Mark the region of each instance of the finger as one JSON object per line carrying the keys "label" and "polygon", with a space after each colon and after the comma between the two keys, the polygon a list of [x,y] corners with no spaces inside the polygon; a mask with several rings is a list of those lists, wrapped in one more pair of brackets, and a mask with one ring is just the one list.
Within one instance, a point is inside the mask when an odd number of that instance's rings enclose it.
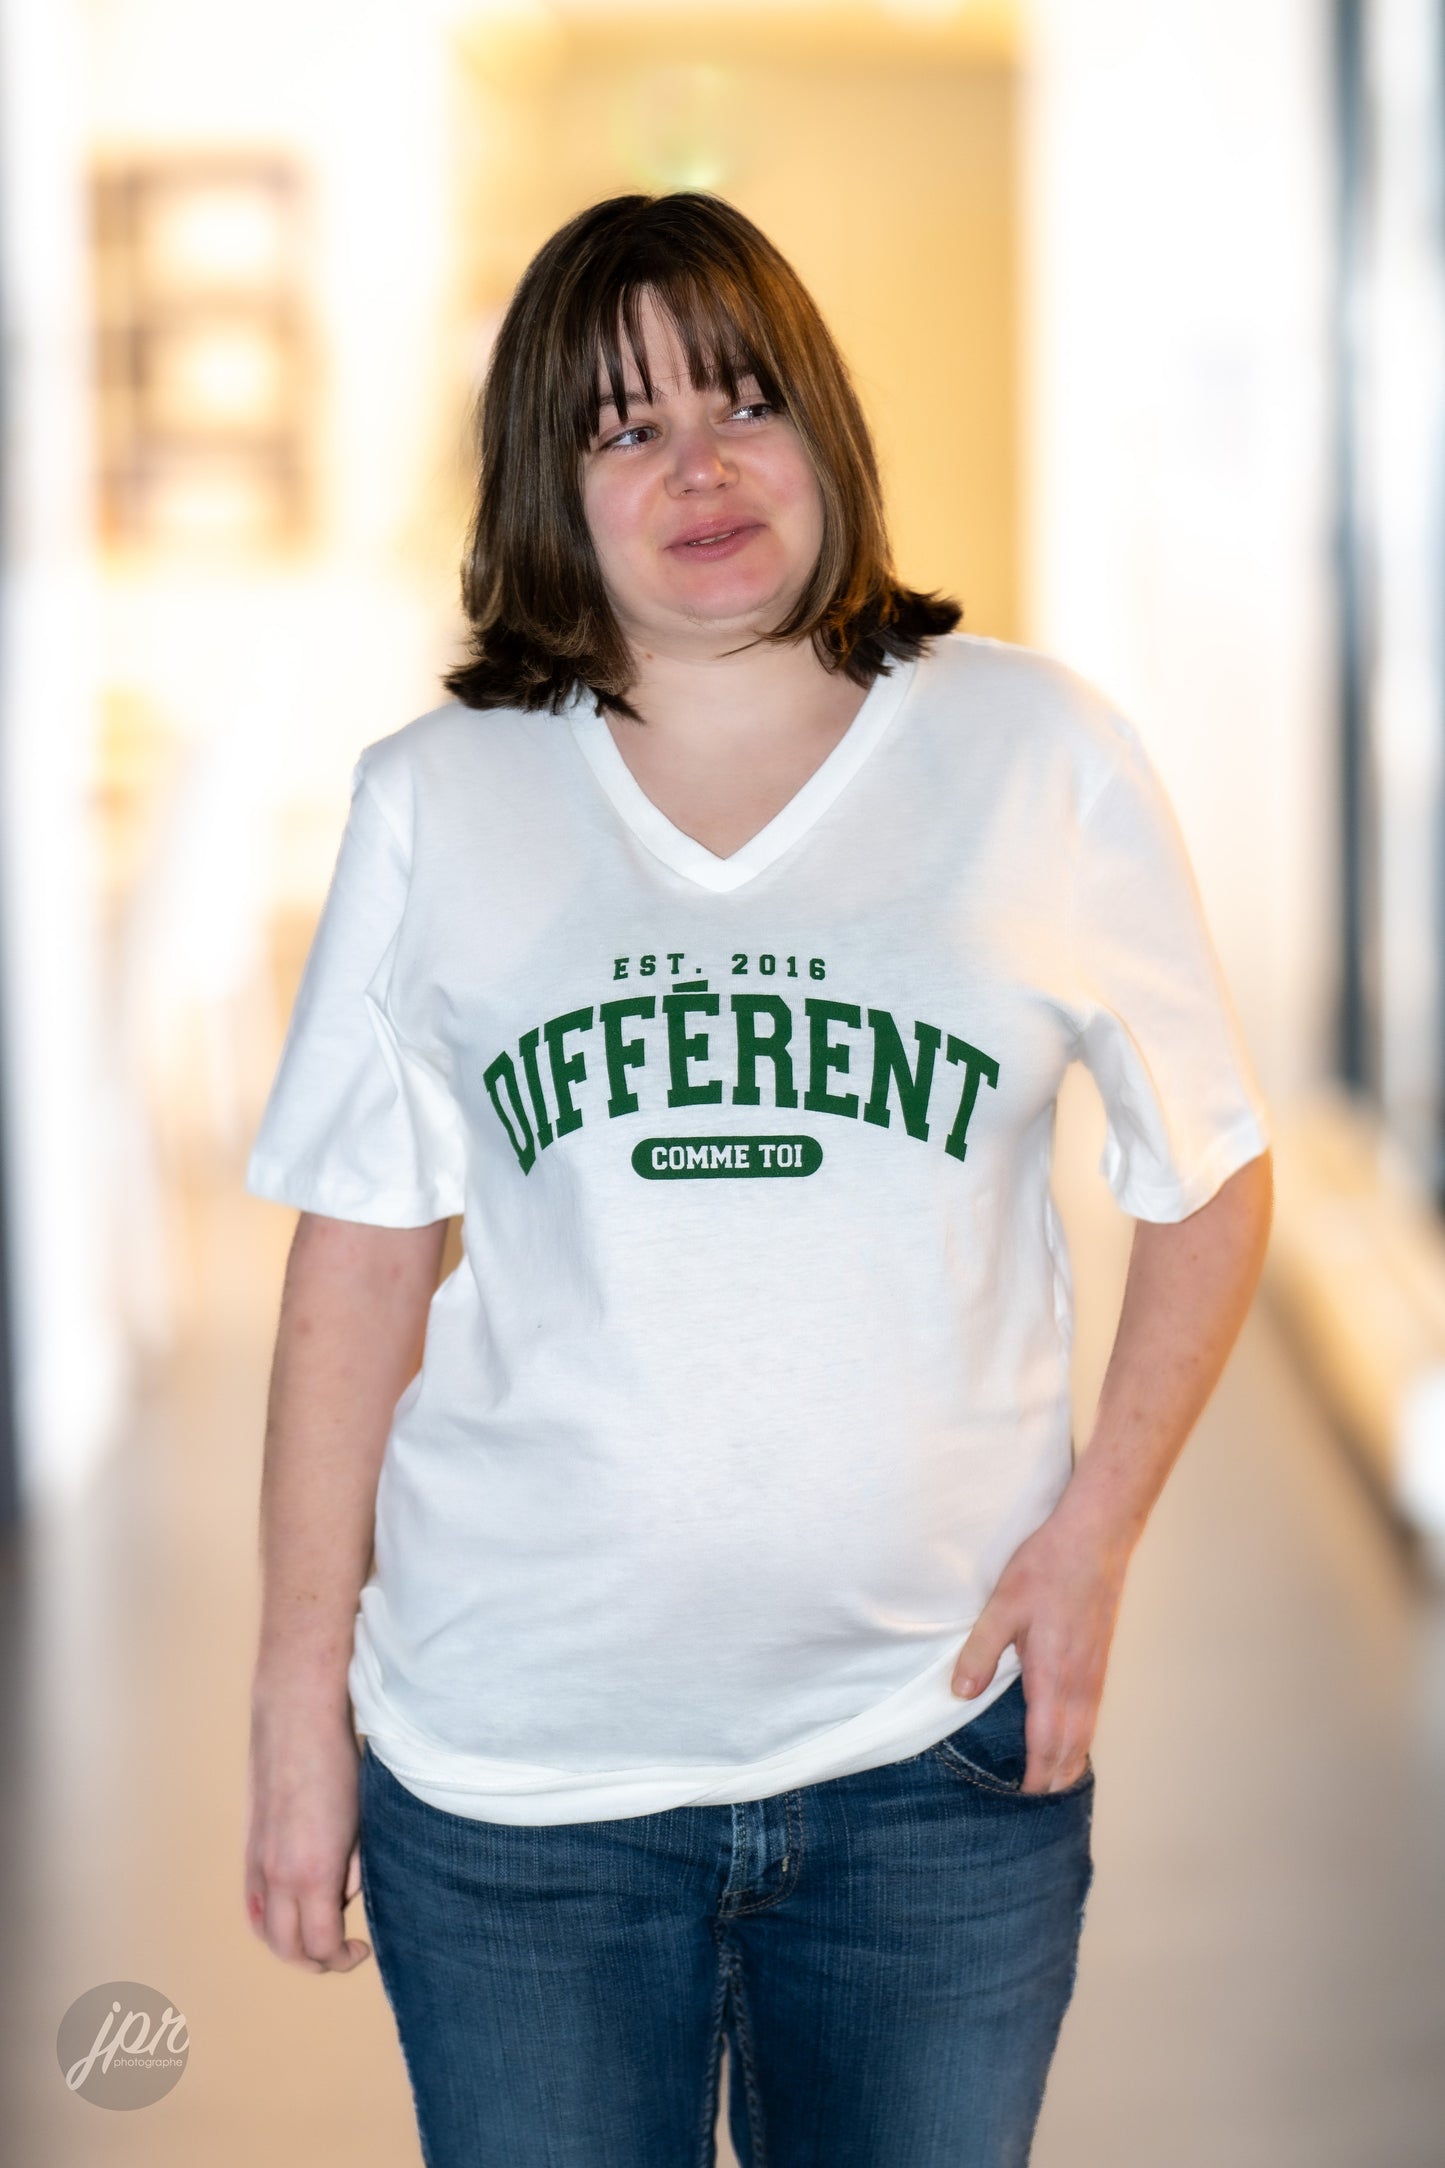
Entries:
{"label": "finger", "polygon": [[318,1971],[325,1969],[309,1957],[302,1945],[297,1895],[268,1886],[265,1903],[266,1942],[275,1955],[304,1969]]}
{"label": "finger", "polygon": [[1099,1687],[1091,1681],[1085,1681],[1061,1708],[1063,1743],[1055,1778],[1055,1788],[1066,1789],[1080,1782],[1088,1771],[1092,1743],[1098,1721]]}
{"label": "finger", "polygon": [[1013,1637],[1013,1627],[1000,1620],[991,1620],[986,1609],[968,1635],[955,1662],[952,1678],[952,1691],[960,1698],[974,1698],[992,1682],[1002,1655]]}
{"label": "finger", "polygon": [[1058,1791],[1064,1787],[1058,1776],[1058,1765],[1055,1761],[1030,1760],[1022,1789],[1031,1793],[1046,1794]]}
{"label": "finger", "polygon": [[1087,1766],[1087,1758],[1075,1755],[1059,1762],[1045,1789],[1051,1792],[1057,1792],[1069,1789],[1081,1779]]}
{"label": "finger", "polygon": [[370,1945],[361,1938],[344,1936],[340,1931],[338,1915],[338,1927],[335,1941],[328,1954],[317,1960],[318,1968],[325,1972],[345,1973],[351,1971],[371,1954]]}
{"label": "finger", "polygon": [[311,1891],[300,1894],[300,1917],[302,1945],[308,1957],[317,1961],[325,1971],[349,1971],[369,1953],[369,1945],[358,1938],[348,1938],[344,1936],[341,1906],[334,1895],[323,1891]]}
{"label": "finger", "polygon": [[1088,1769],[1092,1736],[1092,1720],[1087,1725],[1080,1721],[1075,1723],[1069,1735],[1067,1750],[1062,1757],[1054,1789],[1067,1789],[1081,1781]]}
{"label": "finger", "polygon": [[1067,1715],[1054,1710],[1050,1727],[1043,1730],[1037,1742],[1030,1740],[1024,1790],[1054,1792],[1068,1789],[1082,1778],[1088,1762],[1087,1737],[1078,1722],[1070,1722]]}
{"label": "finger", "polygon": [[258,1882],[248,1881],[245,1891],[245,1904],[248,1922],[251,1930],[260,1939],[265,1940],[265,1893]]}
{"label": "finger", "polygon": [[1061,1716],[1057,1705],[1040,1686],[1030,1698],[1026,1685],[1026,1766],[1022,1789],[1028,1792],[1041,1793],[1057,1788],[1056,1779],[1063,1753],[1063,1732]]}
{"label": "finger", "polygon": [[1052,1788],[1049,1779],[1049,1763],[1041,1752],[1029,1748],[1024,1778],[1021,1787],[1023,1791],[1031,1793],[1043,1793]]}
{"label": "finger", "polygon": [[343,1906],[352,1902],[361,1890],[360,1848],[359,1841],[353,1847],[349,1860],[343,1896]]}
{"label": "finger", "polygon": [[352,1969],[370,1955],[370,1945],[361,1938],[345,1936],[343,1930],[342,1907],[326,1892],[303,1893],[300,1903],[302,1942],[308,1956],[317,1959],[325,1970],[344,1972]]}

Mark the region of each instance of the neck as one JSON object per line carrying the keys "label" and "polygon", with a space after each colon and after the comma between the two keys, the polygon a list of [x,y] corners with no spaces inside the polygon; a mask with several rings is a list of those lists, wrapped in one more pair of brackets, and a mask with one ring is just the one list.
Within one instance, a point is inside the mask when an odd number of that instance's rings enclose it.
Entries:
{"label": "neck", "polygon": [[[652,733],[679,741],[698,740],[717,746],[720,741],[785,736],[803,719],[817,718],[821,710],[851,715],[864,699],[863,689],[844,677],[825,669],[809,640],[785,644],[763,641],[731,654],[682,653],[634,640],[632,646],[636,675],[627,697]],[[613,731],[635,737],[638,730],[626,717],[615,717]]]}

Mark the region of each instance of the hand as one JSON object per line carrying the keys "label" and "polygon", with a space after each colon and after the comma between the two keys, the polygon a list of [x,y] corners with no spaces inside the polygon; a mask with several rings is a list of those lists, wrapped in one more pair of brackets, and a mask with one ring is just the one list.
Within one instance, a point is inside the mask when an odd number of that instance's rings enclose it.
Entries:
{"label": "hand", "polygon": [[245,1861],[245,1900],[250,1927],[278,1957],[313,1972],[350,1971],[372,1953],[366,1941],[343,1935],[343,1910],[360,1892],[357,1783],[360,1755],[349,1721],[319,1717],[313,1709],[253,1708],[248,1780],[248,1820]]}
{"label": "hand", "polygon": [[1097,1721],[1107,1659],[1122,1594],[1126,1557],[1090,1539],[1077,1522],[1054,1512],[1012,1555],[962,1647],[952,1675],[952,1691],[968,1700],[990,1684],[1004,1650],[1012,1643],[1020,1657],[1027,1708],[1025,1793],[1061,1790],[1083,1777]]}

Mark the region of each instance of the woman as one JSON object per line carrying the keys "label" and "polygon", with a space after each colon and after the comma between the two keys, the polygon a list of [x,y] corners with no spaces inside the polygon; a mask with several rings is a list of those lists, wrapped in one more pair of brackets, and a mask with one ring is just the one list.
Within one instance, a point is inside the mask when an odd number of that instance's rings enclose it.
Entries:
{"label": "woman", "polygon": [[[531,263],[502,325],[483,398],[479,496],[463,590],[474,637],[448,703],[365,749],[335,872],[247,1179],[253,1191],[300,1207],[278,1333],[263,1485],[264,1610],[254,1689],[246,1884],[252,1926],[281,1958],[343,1972],[369,1954],[342,1916],[361,1887],[430,2163],[655,2168],[711,2159],[721,2039],[731,2041],[731,2129],[740,2160],[773,2168],[999,2168],[1026,2160],[1074,1971],[1091,1863],[1092,1740],[1128,1557],[1248,1310],[1268,1231],[1267,1113],[1222,982],[1173,816],[1133,729],[1075,674],[1029,650],[954,632],[956,606],[902,587],[890,567],[872,445],[842,361],[796,275],[751,223],[715,197],[683,193],[599,203],[562,228]],[[1089,1064],[1109,1114],[1103,1173],[1137,1227],[1120,1329],[1088,1451],[1074,1461],[1069,1421],[1070,1271],[1048,1184],[1055,1096],[1072,1059]],[[446,1219],[462,1214],[463,1262],[436,1288]]]}

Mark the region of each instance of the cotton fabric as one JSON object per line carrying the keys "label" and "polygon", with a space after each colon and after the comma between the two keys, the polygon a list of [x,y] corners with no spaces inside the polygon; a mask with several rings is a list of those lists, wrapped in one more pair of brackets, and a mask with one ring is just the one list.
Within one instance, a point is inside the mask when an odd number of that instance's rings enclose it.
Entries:
{"label": "cotton fabric", "polygon": [[1011,1646],[984,1694],[962,1705],[948,1686],[957,1652],[1014,1549],[1048,1516],[1070,1478],[1071,1271],[1049,1184],[1056,1096],[1071,1061],[1088,1065],[1108,1115],[1101,1171],[1124,1212],[1154,1222],[1184,1218],[1269,1144],[1269,1122],[1171,806],[1134,726],[1078,674],[1032,649],[955,633],[877,679],[844,738],[775,821],[726,859],[685,836],[643,794],[590,694],[559,715],[440,706],[366,748],[356,766],[349,819],[246,1178],[252,1192],[314,1213],[402,1228],[461,1214],[464,1256],[431,1301],[423,1366],[396,1406],[378,1488],[374,1567],[361,1593],[349,1682],[357,1726],[398,1780],[434,1807],[503,1823],[555,1824],[757,1799],[918,1753],[1005,1692],[1022,1668]]}

